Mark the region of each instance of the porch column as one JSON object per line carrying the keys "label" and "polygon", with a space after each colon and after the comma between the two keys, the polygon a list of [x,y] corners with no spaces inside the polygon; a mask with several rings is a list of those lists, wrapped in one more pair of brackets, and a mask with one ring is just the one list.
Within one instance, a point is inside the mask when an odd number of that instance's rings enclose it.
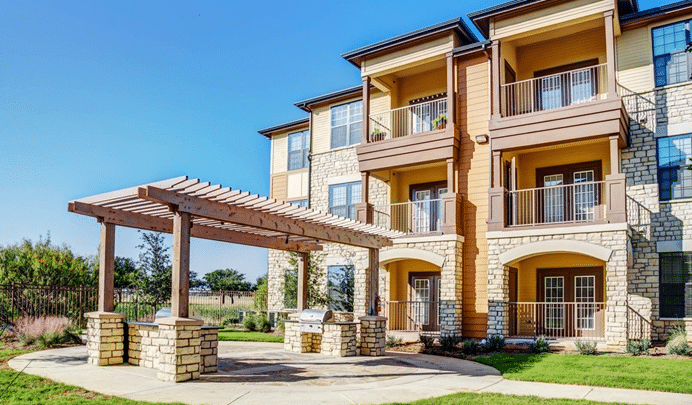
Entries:
{"label": "porch column", "polygon": [[451,52],[446,55],[447,93],[447,117],[446,130],[453,135],[455,132],[455,102],[456,98],[455,91],[455,70],[454,59]]}
{"label": "porch column", "polygon": [[489,206],[488,231],[498,231],[504,229],[505,225],[505,188],[501,185],[502,162],[502,151],[492,151],[492,158],[491,168],[492,176],[492,184],[489,193]]}
{"label": "porch column", "polygon": [[379,249],[375,248],[368,248],[368,259],[369,257],[368,266],[368,275],[369,279],[368,292],[369,305],[368,312],[369,315],[378,316],[378,306],[379,276]]}
{"label": "porch column", "polygon": [[304,252],[299,252],[297,264],[298,268],[298,275],[297,298],[297,305],[298,313],[308,308],[307,302],[308,296],[308,276],[309,258],[309,254]]}
{"label": "porch column", "polygon": [[612,98],[617,96],[616,74],[615,67],[615,48],[614,39],[615,35],[614,28],[614,14],[612,10],[604,12],[605,33],[606,39],[607,78],[608,82],[608,98]]}
{"label": "porch column", "polygon": [[191,222],[189,213],[176,211],[174,214],[173,229],[172,287],[171,306],[171,316],[185,318],[189,317],[189,264],[190,242],[190,232]]}
{"label": "porch column", "polygon": [[363,107],[362,134],[362,143],[369,143],[370,141],[369,119],[370,109],[370,88],[371,80],[369,76],[362,77],[363,83],[362,96],[363,98],[362,103]]}
{"label": "porch column", "polygon": [[453,158],[446,160],[447,168],[447,185],[448,193],[457,193],[457,182],[455,181],[456,177],[456,160]]}
{"label": "porch column", "polygon": [[361,188],[361,202],[356,204],[355,208],[356,210],[356,219],[362,223],[373,224],[373,206],[369,202],[369,194],[370,176],[368,171],[361,173],[362,177]]}
{"label": "porch column", "polygon": [[500,66],[501,52],[500,43],[497,41],[493,41],[492,47],[492,81],[491,79],[492,87],[492,118],[499,118],[501,114],[500,107],[501,80],[500,71]]}
{"label": "porch column", "polygon": [[98,312],[114,312],[114,272],[115,226],[113,223],[101,222],[99,258],[99,280],[98,303]]}
{"label": "porch column", "polygon": [[620,166],[619,143],[619,135],[611,135],[609,138],[610,165],[611,169],[611,174],[620,174]]}
{"label": "porch column", "polygon": [[611,174],[605,176],[605,186],[606,218],[609,223],[622,223],[627,221],[626,182],[626,175],[620,172],[619,149],[619,138],[617,134],[610,136],[610,158]]}

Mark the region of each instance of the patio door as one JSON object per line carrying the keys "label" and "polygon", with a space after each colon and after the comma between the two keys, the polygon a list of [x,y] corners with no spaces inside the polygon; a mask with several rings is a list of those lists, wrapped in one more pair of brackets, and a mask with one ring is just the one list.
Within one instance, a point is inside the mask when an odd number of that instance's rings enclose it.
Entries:
{"label": "patio door", "polygon": [[411,310],[410,317],[414,325],[410,330],[415,330],[432,331],[439,330],[439,311],[438,313],[439,303],[440,277],[439,273],[411,273],[410,277],[411,299]]}
{"label": "patio door", "polygon": [[598,78],[596,65],[598,65],[598,59],[593,59],[585,61],[556,67],[534,72],[534,76],[537,80],[535,85],[536,87],[538,110],[548,110],[591,101],[597,93],[598,86],[597,82]]}
{"label": "patio door", "polygon": [[598,183],[601,178],[601,160],[576,164],[540,168],[536,170],[537,197],[540,207],[541,223],[584,222],[591,222],[600,218],[597,208],[601,203],[601,189]]}
{"label": "patio door", "polygon": [[421,234],[441,231],[443,215],[442,209],[443,207],[439,198],[443,194],[447,193],[446,183],[442,182],[440,183],[411,185],[411,224],[410,228],[412,233]]}

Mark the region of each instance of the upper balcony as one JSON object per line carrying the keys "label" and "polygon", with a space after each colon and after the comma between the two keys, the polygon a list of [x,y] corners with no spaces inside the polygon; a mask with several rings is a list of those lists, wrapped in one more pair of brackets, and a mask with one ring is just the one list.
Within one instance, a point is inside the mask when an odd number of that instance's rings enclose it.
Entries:
{"label": "upper balcony", "polygon": [[493,43],[493,85],[493,109],[489,129],[493,150],[511,150],[592,139],[607,135],[619,135],[621,148],[627,144],[628,118],[615,81],[614,23],[612,10],[551,26],[539,26],[516,35],[495,39]]}

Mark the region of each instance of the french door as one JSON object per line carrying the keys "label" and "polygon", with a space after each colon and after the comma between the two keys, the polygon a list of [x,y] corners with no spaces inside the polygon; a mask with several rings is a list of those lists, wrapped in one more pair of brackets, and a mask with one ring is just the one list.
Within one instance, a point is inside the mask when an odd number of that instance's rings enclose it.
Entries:
{"label": "french door", "polygon": [[443,213],[440,195],[447,193],[447,187],[440,184],[431,184],[429,185],[417,185],[411,186],[411,232],[418,234],[436,232],[440,232],[443,218]]}
{"label": "french door", "polygon": [[418,329],[426,331],[435,330],[439,330],[439,308],[440,278],[439,273],[417,273],[410,276],[411,300],[411,312],[410,316],[414,325],[414,329]]}

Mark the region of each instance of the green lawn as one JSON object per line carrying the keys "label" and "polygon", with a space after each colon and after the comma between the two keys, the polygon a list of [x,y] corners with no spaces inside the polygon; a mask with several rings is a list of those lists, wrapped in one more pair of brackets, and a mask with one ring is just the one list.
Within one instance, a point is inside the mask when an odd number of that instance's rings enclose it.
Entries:
{"label": "green lawn", "polygon": [[[622,403],[587,401],[589,400],[557,399],[549,399],[532,396],[525,396],[507,395],[491,393],[469,393],[463,392],[454,394],[411,402],[406,404],[417,405],[478,405],[557,405],[626,405]],[[393,403],[385,405],[401,405],[401,403]]]}
{"label": "green lawn", "polygon": [[219,332],[219,341],[238,341],[282,343],[285,342],[283,336],[278,336],[266,333],[255,331],[254,332],[250,331],[230,329],[224,329]]}
{"label": "green lawn", "polygon": [[476,361],[489,365],[499,370],[505,379],[610,387],[672,392],[692,394],[692,360],[682,359],[664,359],[648,357],[568,355],[558,354],[496,354],[491,356],[474,358]]}

